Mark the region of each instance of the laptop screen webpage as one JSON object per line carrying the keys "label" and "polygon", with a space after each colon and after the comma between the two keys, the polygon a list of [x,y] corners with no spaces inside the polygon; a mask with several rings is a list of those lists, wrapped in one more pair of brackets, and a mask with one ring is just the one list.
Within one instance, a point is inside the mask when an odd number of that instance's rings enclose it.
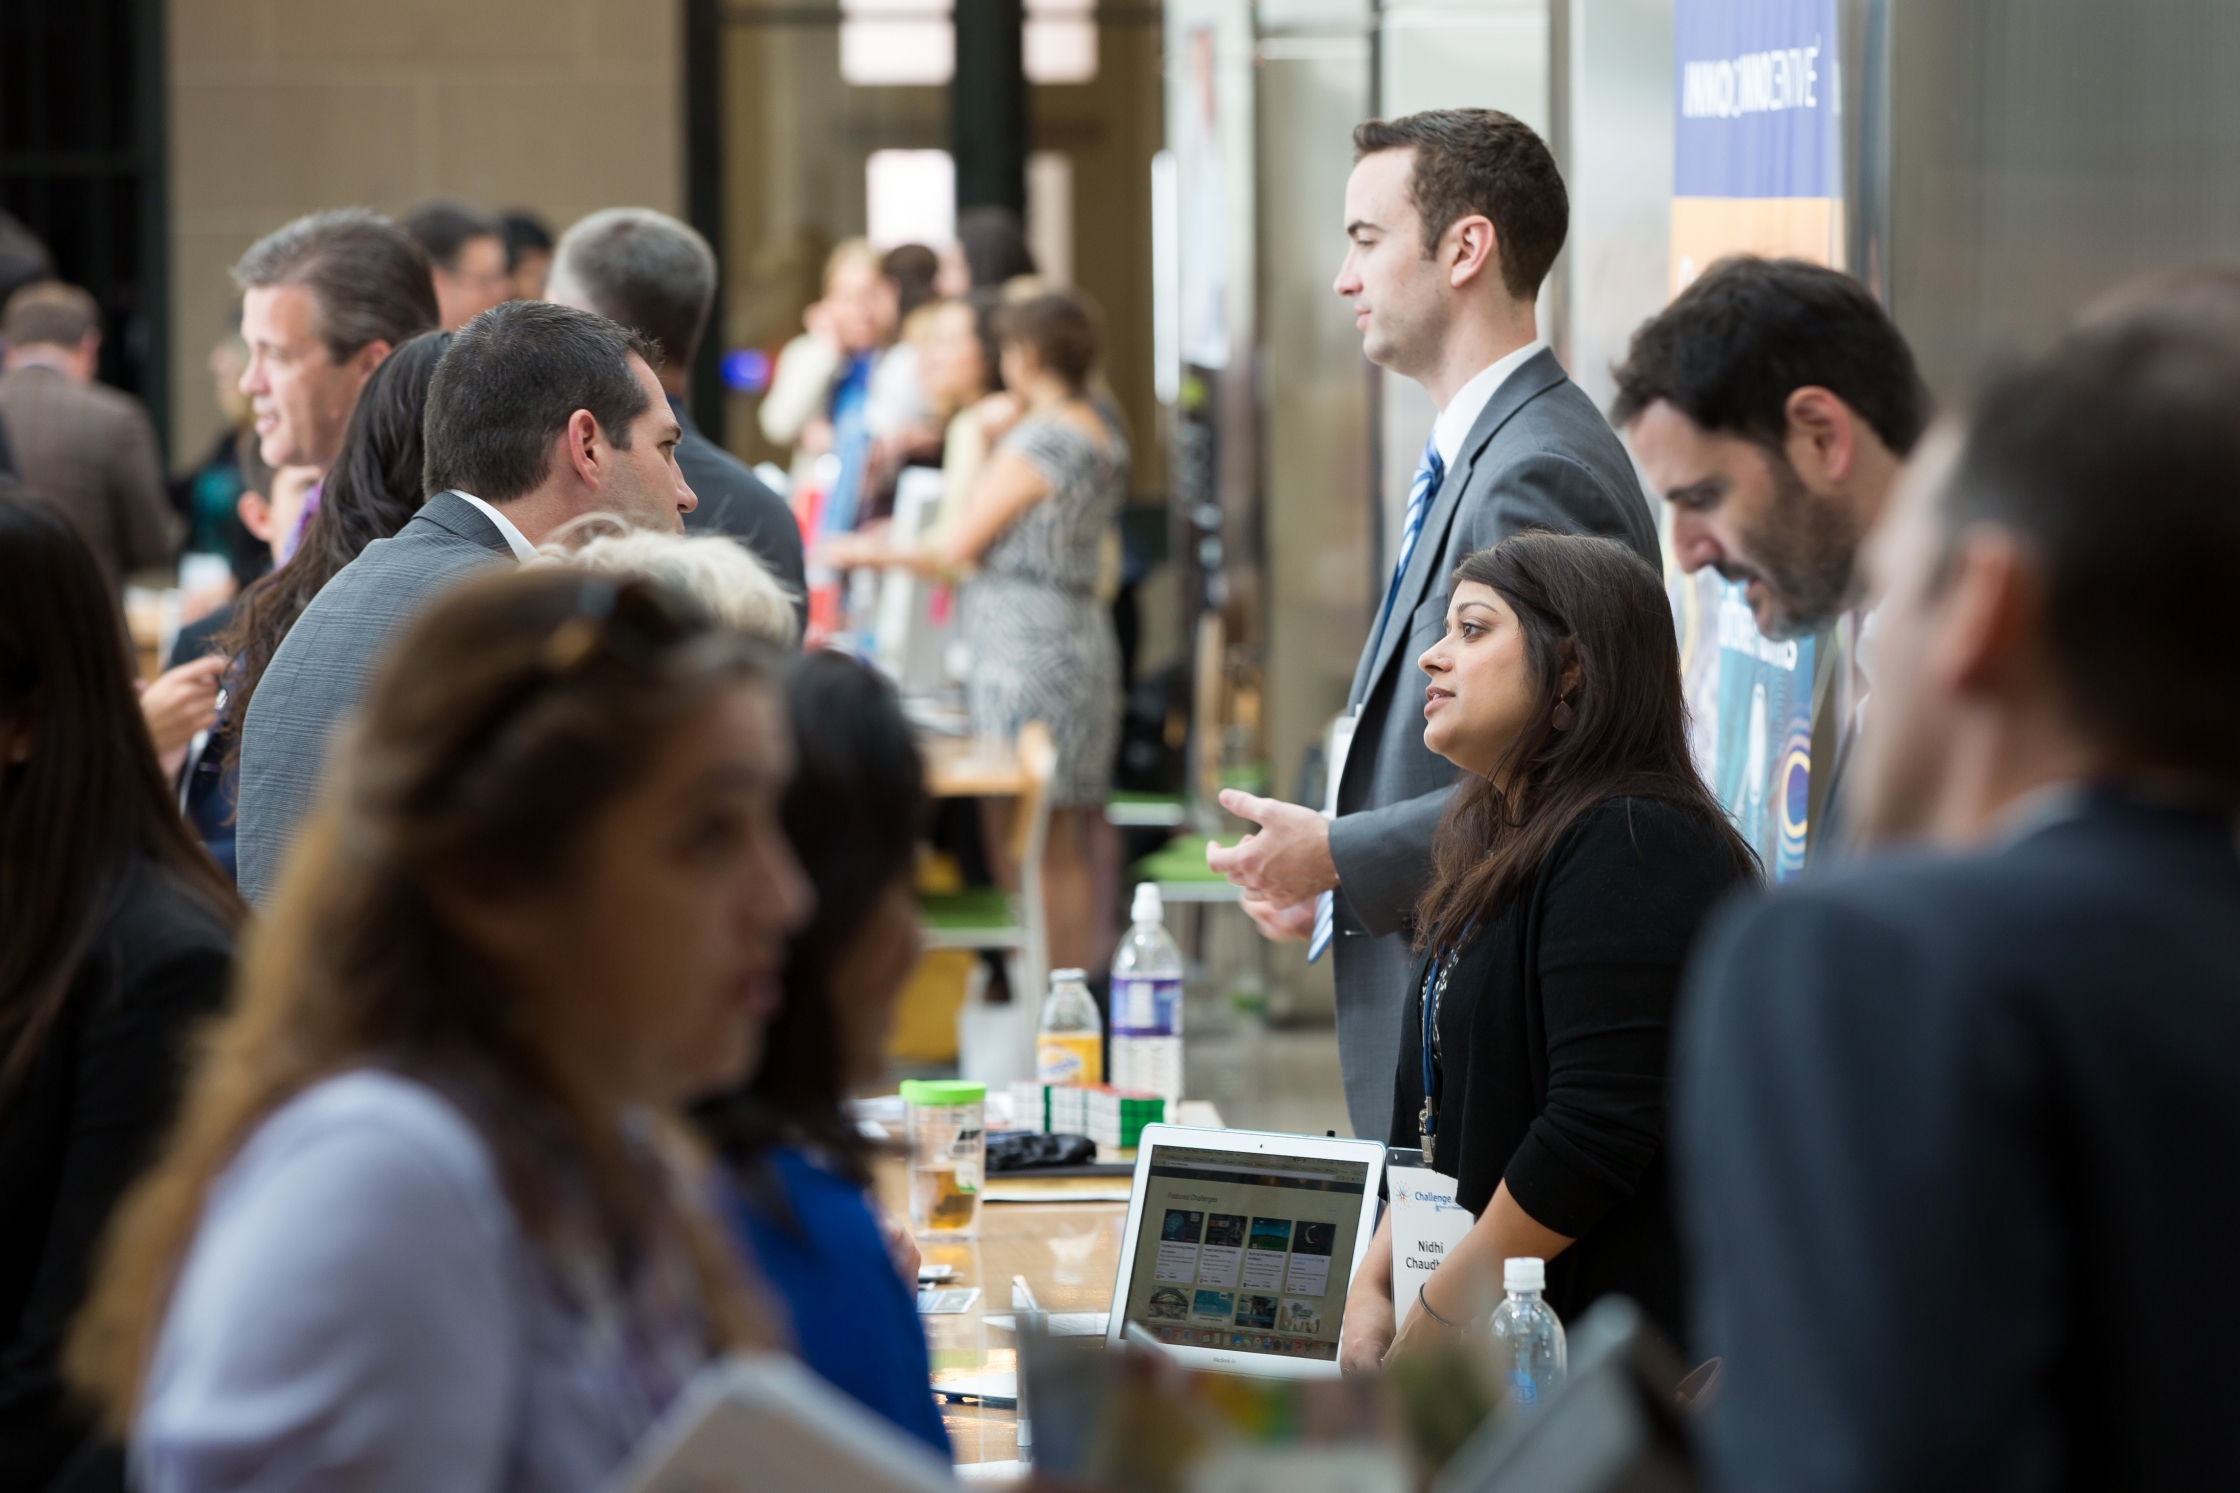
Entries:
{"label": "laptop screen webpage", "polygon": [[1158,1146],[1151,1158],[1124,1316],[1167,1344],[1335,1361],[1342,1314],[1368,1178],[1369,1163],[1165,1146]]}

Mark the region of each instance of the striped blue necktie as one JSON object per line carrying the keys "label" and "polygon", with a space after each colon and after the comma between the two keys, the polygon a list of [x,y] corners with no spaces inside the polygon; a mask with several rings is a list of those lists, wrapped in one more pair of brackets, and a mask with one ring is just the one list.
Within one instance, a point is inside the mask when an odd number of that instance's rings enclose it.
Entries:
{"label": "striped blue necktie", "polygon": [[[1370,658],[1375,659],[1396,604],[1402,583],[1432,502],[1444,478],[1445,466],[1433,438],[1428,438],[1410,490],[1399,551],[1370,646]],[[1319,895],[1308,953],[1310,963],[1318,961],[1331,942],[1334,931],[1334,892],[1326,891]]]}

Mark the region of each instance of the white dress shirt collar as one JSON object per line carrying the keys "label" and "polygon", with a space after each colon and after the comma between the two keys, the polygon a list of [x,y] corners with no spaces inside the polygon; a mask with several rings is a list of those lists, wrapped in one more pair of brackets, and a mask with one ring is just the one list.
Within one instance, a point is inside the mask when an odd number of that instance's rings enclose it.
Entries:
{"label": "white dress shirt collar", "polygon": [[488,518],[497,529],[518,561],[525,563],[535,557],[536,549],[509,519],[494,506],[471,494],[458,489],[450,489],[453,493],[473,506]]}
{"label": "white dress shirt collar", "polygon": [[1452,470],[1465,440],[1488,402],[1514,372],[1546,346],[1543,340],[1536,338],[1482,370],[1461,387],[1436,419],[1432,432],[1433,443],[1445,467]]}

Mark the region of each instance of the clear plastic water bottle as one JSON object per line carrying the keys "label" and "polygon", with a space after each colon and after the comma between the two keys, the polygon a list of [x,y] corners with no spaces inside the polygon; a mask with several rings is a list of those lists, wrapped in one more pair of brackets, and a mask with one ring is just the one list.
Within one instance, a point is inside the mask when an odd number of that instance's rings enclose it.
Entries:
{"label": "clear plastic water bottle", "polygon": [[1504,1298],[1491,1315],[1486,1328],[1492,1342],[1496,1366],[1515,1405],[1525,1412],[1534,1414],[1567,1373],[1565,1332],[1555,1312],[1544,1302],[1545,1262],[1541,1258],[1521,1257],[1504,1260]]}
{"label": "clear plastic water bottle", "polygon": [[1051,988],[1043,1007],[1036,1046],[1036,1079],[1037,1083],[1092,1087],[1103,1082],[1103,1024],[1082,969],[1053,970]]}
{"label": "clear plastic water bottle", "polygon": [[1117,1088],[1179,1099],[1182,1093],[1183,962],[1178,947],[1164,927],[1162,900],[1156,883],[1138,883],[1132,907],[1132,927],[1119,946],[1111,968],[1110,1083]]}

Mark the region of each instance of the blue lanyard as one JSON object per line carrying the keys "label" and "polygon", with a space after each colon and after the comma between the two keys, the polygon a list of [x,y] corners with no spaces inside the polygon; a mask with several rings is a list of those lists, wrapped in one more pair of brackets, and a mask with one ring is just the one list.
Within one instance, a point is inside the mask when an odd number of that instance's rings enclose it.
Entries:
{"label": "blue lanyard", "polygon": [[1432,1151],[1436,1130],[1436,1105],[1433,1097],[1434,1059],[1439,1001],[1437,993],[1444,989],[1439,980],[1443,965],[1451,975],[1451,961],[1458,957],[1474,926],[1474,918],[1453,944],[1431,961],[1419,993],[1419,1011],[1421,1022],[1421,1046],[1422,1105],[1419,1117],[1419,1138],[1424,1155],[1423,1164],[1427,1167],[1433,1166]]}

